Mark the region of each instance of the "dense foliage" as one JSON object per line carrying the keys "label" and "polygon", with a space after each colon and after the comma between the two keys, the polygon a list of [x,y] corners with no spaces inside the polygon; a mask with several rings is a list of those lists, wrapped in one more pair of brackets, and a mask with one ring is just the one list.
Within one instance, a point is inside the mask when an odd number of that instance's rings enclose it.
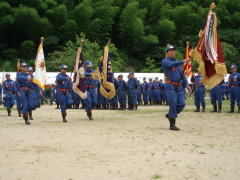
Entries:
{"label": "dense foliage", "polygon": [[[26,61],[33,65],[40,37],[43,36],[47,39],[44,44],[48,71],[53,71],[57,70],[59,64],[66,63],[71,66],[73,65],[77,48],[79,44],[79,39],[84,38],[85,55],[87,59],[92,59],[96,65],[102,53],[102,49],[107,40],[111,37],[112,41],[111,48],[111,56],[114,66],[114,71],[130,71],[155,72],[159,71],[161,60],[164,56],[164,47],[169,43],[176,45],[178,49],[178,57],[183,58],[185,51],[185,44],[188,39],[193,46],[197,39],[199,30],[203,27],[211,0],[105,0],[0,0],[0,70],[15,71],[16,62],[19,57],[22,61]],[[228,67],[233,63],[240,65],[240,47],[237,42],[240,42],[240,5],[239,0],[217,0],[218,29]]]}

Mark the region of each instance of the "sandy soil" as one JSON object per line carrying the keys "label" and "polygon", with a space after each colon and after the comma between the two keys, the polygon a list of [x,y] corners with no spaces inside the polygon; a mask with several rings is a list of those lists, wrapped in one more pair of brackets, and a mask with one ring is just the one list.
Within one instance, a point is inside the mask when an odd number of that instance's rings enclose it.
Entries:
{"label": "sandy soil", "polygon": [[34,112],[34,119],[31,126],[25,126],[23,120],[17,116],[17,111],[12,112],[12,117],[7,117],[5,111],[0,110],[0,180],[7,180],[125,180],[149,180],[153,179],[182,180],[186,179],[203,180],[238,180],[240,176],[240,114],[215,113],[195,113],[191,112],[193,107],[189,105],[186,109],[179,117],[177,123],[181,130],[180,132],[168,131],[168,121],[163,117],[168,107],[140,107],[138,112],[106,111],[99,110],[94,112],[95,121],[88,121],[83,110],[68,110],[68,123],[62,123],[59,110],[54,110],[55,106],[44,106]]}

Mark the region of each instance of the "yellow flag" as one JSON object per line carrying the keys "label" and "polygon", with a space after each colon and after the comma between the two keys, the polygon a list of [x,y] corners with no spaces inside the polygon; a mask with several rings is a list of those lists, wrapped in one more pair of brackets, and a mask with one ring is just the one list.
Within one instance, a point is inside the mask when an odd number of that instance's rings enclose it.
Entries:
{"label": "yellow flag", "polygon": [[35,62],[35,69],[34,78],[33,82],[35,83],[43,90],[45,89],[46,79],[47,78],[46,73],[46,68],[44,55],[43,46],[43,42],[44,38],[41,38],[41,42],[38,49],[37,56]]}

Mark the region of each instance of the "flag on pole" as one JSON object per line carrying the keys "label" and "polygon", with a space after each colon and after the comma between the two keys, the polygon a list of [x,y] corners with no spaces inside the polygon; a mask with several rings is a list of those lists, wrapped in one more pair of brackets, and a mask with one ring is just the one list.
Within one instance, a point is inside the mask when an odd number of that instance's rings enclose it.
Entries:
{"label": "flag on pole", "polygon": [[112,99],[115,95],[115,88],[113,83],[113,79],[112,66],[111,61],[109,55],[109,49],[108,45],[110,44],[110,39],[109,41],[105,47],[104,48],[104,52],[103,57],[101,57],[99,66],[98,67],[94,74],[95,77],[100,80],[101,84],[100,89],[101,94],[106,98],[108,99]]}
{"label": "flag on pole", "polygon": [[200,31],[199,36],[199,40],[196,47],[194,49],[192,53],[192,55],[193,59],[197,61],[199,64],[199,70],[202,74],[203,78],[202,81],[205,86],[207,89],[211,89],[220,83],[224,78],[224,77],[227,73],[224,58],[220,41],[218,37],[217,28],[217,19],[216,12],[215,14],[214,10],[216,7],[215,3],[212,3],[210,7],[210,11],[209,11],[204,29]]}
{"label": "flag on pole", "polygon": [[74,70],[74,71],[73,88],[72,88],[75,93],[79,95],[82,99],[86,99],[87,97],[87,93],[85,85],[85,78],[84,73],[85,75],[85,70],[83,66],[83,61],[84,63],[83,57],[82,46],[83,40],[81,43],[81,48],[80,46],[77,53],[76,60]]}
{"label": "flag on pole", "polygon": [[46,77],[46,68],[44,54],[43,47],[43,43],[44,39],[45,38],[41,37],[41,41],[38,49],[36,58],[35,63],[35,70],[33,82],[35,83],[43,90],[45,89],[46,79],[47,75]]}
{"label": "flag on pole", "polygon": [[[186,70],[184,72],[187,78],[191,77],[192,73],[192,62],[191,61],[185,65],[187,66],[182,68]],[[191,49],[189,45],[189,41],[187,41],[186,44],[187,44],[186,49],[186,53],[185,58],[189,58],[190,56]]]}

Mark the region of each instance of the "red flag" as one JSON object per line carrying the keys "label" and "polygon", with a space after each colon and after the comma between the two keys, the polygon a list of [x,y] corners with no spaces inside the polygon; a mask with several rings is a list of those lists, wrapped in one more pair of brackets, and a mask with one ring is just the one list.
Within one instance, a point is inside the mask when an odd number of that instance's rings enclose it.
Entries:
{"label": "red flag", "polygon": [[[187,63],[185,68],[185,66],[182,68],[186,70],[184,72],[187,78],[191,77],[192,73],[192,65],[191,60],[188,64]],[[190,53],[191,49],[189,45],[189,41],[187,41],[186,52],[185,58],[189,58],[190,57]]]}
{"label": "red flag", "polygon": [[215,12],[214,11],[215,7],[216,7],[214,3],[212,3],[210,7],[210,11],[209,11],[204,29],[200,31],[199,36],[199,40],[196,47],[195,48],[192,53],[192,55],[193,59],[197,61],[199,64],[199,70],[202,74],[203,78],[202,81],[205,86],[207,89],[211,89],[220,83],[224,78],[224,77],[227,73],[220,41],[218,38],[217,27],[217,17]]}

